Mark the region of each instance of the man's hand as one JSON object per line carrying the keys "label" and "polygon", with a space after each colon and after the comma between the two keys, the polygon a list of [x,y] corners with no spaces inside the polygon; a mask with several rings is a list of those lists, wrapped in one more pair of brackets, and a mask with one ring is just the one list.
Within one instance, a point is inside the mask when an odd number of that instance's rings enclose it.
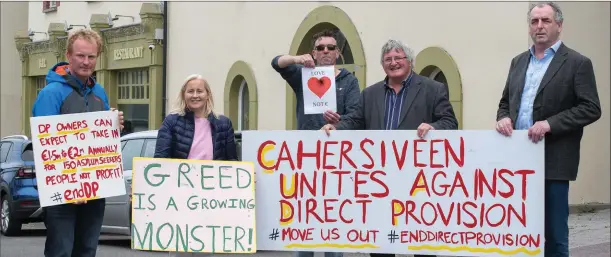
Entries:
{"label": "man's hand", "polygon": [[297,64],[301,64],[308,68],[315,68],[315,63],[311,55],[309,54],[303,54],[305,55],[295,56],[294,57],[294,63]]}
{"label": "man's hand", "polygon": [[325,125],[320,129],[323,130],[324,130],[328,137],[329,135],[330,137],[330,131],[332,130],[336,130],[335,126],[331,124],[327,124]]}
{"label": "man's hand", "polygon": [[[119,111],[118,115],[120,127],[120,131],[121,130],[125,127],[123,126],[124,120],[124,116],[122,111]],[[115,111],[118,109],[114,108],[110,108],[111,111]]]}
{"label": "man's hand", "polygon": [[551,129],[548,122],[546,120],[542,121],[537,121],[533,126],[528,129],[528,136],[530,140],[534,143],[536,143],[543,139],[546,133],[547,133],[552,130]]}
{"label": "man's hand", "polygon": [[340,120],[340,115],[337,113],[330,110],[328,110],[324,112],[323,116],[326,121],[330,124],[336,125]]}
{"label": "man's hand", "polygon": [[505,117],[497,122],[496,127],[496,131],[505,136],[511,136],[513,129],[513,127],[511,119],[509,117]]}
{"label": "man's hand", "polygon": [[426,123],[421,123],[417,129],[417,134],[420,138],[424,138],[424,137],[427,133],[430,130],[434,130],[434,128],[430,125]]}

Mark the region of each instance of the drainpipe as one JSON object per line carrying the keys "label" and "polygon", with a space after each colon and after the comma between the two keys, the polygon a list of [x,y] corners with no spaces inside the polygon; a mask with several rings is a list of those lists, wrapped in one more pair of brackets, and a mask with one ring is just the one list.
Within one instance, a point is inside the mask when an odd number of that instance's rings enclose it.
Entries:
{"label": "drainpipe", "polygon": [[163,55],[162,68],[163,66],[162,79],[162,100],[163,98],[162,105],[162,120],[166,117],[166,103],[168,99],[167,96],[167,60],[168,56],[167,52],[169,39],[168,38],[168,1],[164,1],[163,8],[163,46],[162,44]]}

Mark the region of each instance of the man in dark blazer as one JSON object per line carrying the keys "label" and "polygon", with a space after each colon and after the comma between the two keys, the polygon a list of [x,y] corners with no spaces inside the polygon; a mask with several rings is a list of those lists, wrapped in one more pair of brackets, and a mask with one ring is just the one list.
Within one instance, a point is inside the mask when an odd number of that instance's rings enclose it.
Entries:
{"label": "man in dark blazer", "polygon": [[580,144],[584,127],[598,120],[601,115],[601,111],[593,68],[591,60],[566,46],[558,39],[562,28],[563,17],[561,9],[555,3],[534,4],[529,11],[530,34],[534,44],[530,49],[512,59],[507,81],[498,107],[496,131],[509,137],[513,129],[526,130],[531,141],[536,143],[545,137],[545,256],[569,256],[568,239],[569,232],[568,225],[569,207],[568,203],[569,181],[576,180],[579,164]]}
{"label": "man in dark blazer", "polygon": [[[337,125],[328,124],[321,128],[329,134],[329,130],[417,130],[418,136],[424,137],[429,130],[458,130],[458,123],[449,100],[447,87],[443,84],[426,77],[418,75],[412,70],[414,59],[413,51],[399,40],[389,40],[382,48],[382,56],[381,63],[387,75],[385,79],[363,90],[360,103],[356,112],[343,116]],[[395,254],[380,254],[372,253],[370,257],[391,257]],[[428,255],[413,255],[416,257]]]}

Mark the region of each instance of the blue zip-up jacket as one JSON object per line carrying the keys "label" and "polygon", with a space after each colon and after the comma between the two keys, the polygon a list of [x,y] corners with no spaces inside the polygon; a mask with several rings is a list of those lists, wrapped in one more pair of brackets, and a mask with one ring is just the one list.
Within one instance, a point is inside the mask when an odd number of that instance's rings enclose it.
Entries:
{"label": "blue zip-up jacket", "polygon": [[46,77],[46,85],[39,93],[32,109],[32,116],[35,117],[88,112],[105,111],[110,109],[107,96],[101,85],[96,82],[93,78],[89,78],[85,85],[68,72],[68,62],[60,62],[50,69]]}
{"label": "blue zip-up jacket", "polygon": [[[192,146],[195,130],[194,116],[193,112],[186,110],[184,116],[174,113],[167,116],[164,120],[158,132],[155,151],[154,158],[166,158],[187,159]],[[208,118],[211,128],[213,151],[213,160],[237,160],[237,151],[234,132],[231,120],[225,116],[221,115],[217,118],[213,114],[209,114]]]}

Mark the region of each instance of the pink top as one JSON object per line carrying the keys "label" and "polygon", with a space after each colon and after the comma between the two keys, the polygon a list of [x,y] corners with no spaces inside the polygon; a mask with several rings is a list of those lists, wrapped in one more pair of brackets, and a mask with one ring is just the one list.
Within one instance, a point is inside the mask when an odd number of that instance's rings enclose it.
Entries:
{"label": "pink top", "polygon": [[199,118],[195,117],[194,121],[195,125],[193,142],[187,159],[212,160],[213,158],[213,148],[211,130],[209,121],[205,118]]}

